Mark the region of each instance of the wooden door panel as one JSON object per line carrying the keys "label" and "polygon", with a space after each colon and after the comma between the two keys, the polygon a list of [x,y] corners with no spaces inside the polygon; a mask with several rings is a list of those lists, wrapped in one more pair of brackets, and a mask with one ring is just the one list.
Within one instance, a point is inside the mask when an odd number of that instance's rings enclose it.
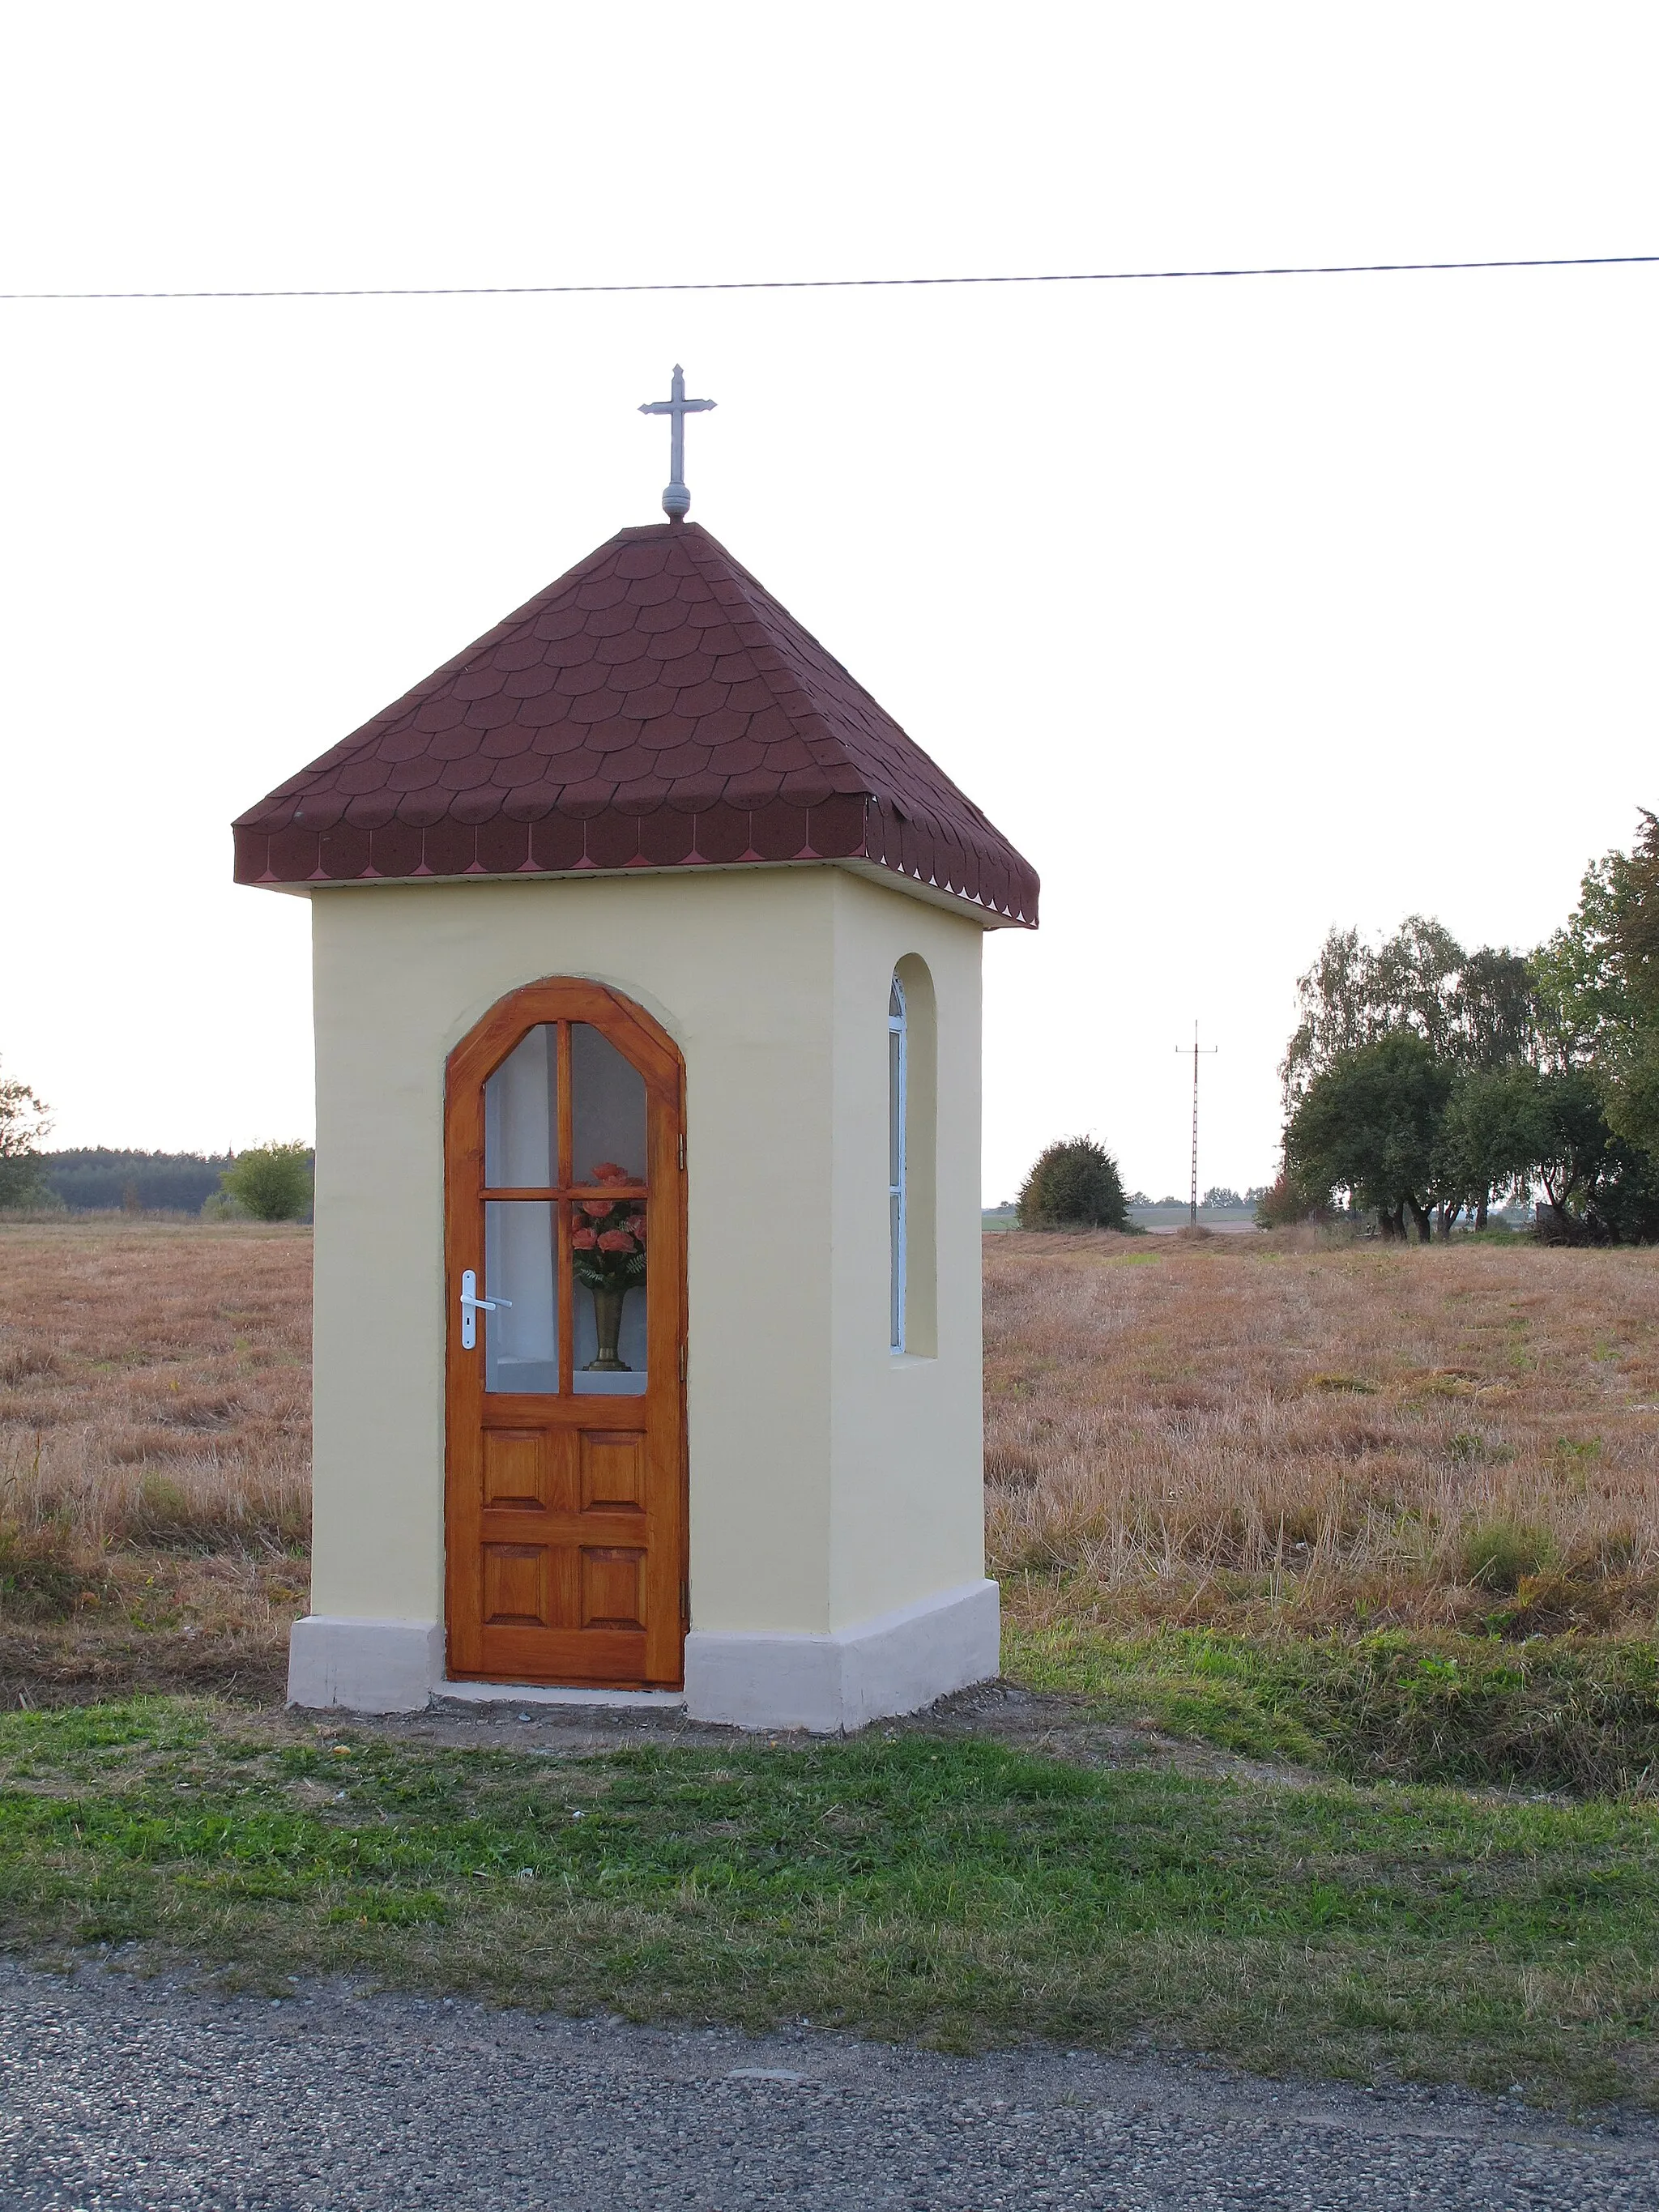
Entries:
{"label": "wooden door panel", "polygon": [[[446,1127],[447,1297],[449,1300],[447,1610],[451,1674],[503,1681],[678,1686],[683,1678],[686,1522],[682,1346],[684,1340],[683,1073],[677,1051],[649,1018],[599,986],[563,981],[532,986],[497,1006],[450,1057]],[[578,1351],[573,1311],[589,1293],[574,1273],[572,1241],[598,1191],[574,1179],[571,1024],[597,1029],[644,1084],[646,1169],[615,1172],[629,1210],[643,1217],[644,1282],[645,1353],[623,1346],[644,1386],[613,1392],[573,1388],[592,1350]],[[558,1323],[557,1370],[545,1352],[546,1390],[492,1393],[483,1387],[487,1329],[481,1315],[473,1347],[462,1346],[458,1297],[467,1269],[485,1297],[484,1208],[508,1202],[544,1206],[553,1237]],[[483,1085],[535,1029],[538,1036],[515,1065],[540,1065],[544,1037],[549,1081],[535,1096],[557,1109],[550,1139],[536,1139],[556,1170],[553,1183],[485,1186],[486,1159],[503,1157],[484,1143]],[[599,1048],[578,1038],[589,1066]]]}
{"label": "wooden door panel", "polygon": [[580,1501],[584,1512],[606,1509],[644,1510],[646,1504],[646,1434],[639,1430],[613,1431],[585,1430],[580,1438]]}
{"label": "wooden door panel", "polygon": [[581,1627],[643,1631],[646,1601],[644,1568],[647,1554],[641,1548],[624,1547],[598,1547],[584,1546],[580,1551]]}
{"label": "wooden door panel", "polygon": [[493,1681],[614,1687],[659,1686],[647,1674],[647,1637],[638,1631],[574,1628],[563,1630],[503,1626],[484,1628],[480,1640],[480,1660],[471,1672],[474,1678]]}
{"label": "wooden door panel", "polygon": [[483,1616],[485,1626],[555,1626],[550,1605],[548,1547],[541,1545],[487,1543],[483,1547]]}
{"label": "wooden door panel", "polygon": [[541,1429],[483,1430],[482,1440],[483,1469],[482,1503],[486,1509],[500,1507],[544,1508],[552,1502],[548,1496],[548,1446],[550,1440]]}

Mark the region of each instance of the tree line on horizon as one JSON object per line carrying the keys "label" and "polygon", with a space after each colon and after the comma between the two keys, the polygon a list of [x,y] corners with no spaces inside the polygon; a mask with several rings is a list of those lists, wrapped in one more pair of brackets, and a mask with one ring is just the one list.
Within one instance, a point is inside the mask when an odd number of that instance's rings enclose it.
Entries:
{"label": "tree line on horizon", "polygon": [[1485,1231],[1492,1208],[1507,1200],[1530,1205],[1539,1191],[1539,1232],[1565,1243],[1636,1243],[1659,1240],[1659,818],[1644,810],[1632,852],[1613,851],[1589,866],[1567,922],[1530,954],[1489,945],[1466,951],[1437,920],[1413,915],[1378,946],[1366,945],[1355,930],[1333,928],[1297,988],[1300,1018],[1280,1066],[1285,1111],[1282,1172],[1257,1212],[1265,1226],[1347,1211],[1373,1214],[1383,1238],[1448,1237],[1458,1223]]}
{"label": "tree line on horizon", "polygon": [[181,1212],[221,1218],[299,1219],[310,1211],[313,1158],[310,1148],[301,1144],[272,1144],[216,1155],[94,1146],[46,1151],[38,1141],[51,1127],[46,1110],[27,1085],[0,1077],[0,1208],[71,1212]]}

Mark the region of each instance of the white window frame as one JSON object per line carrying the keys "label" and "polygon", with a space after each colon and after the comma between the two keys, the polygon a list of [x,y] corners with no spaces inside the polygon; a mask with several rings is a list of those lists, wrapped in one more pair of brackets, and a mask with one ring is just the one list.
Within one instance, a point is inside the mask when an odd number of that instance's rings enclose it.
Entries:
{"label": "white window frame", "polygon": [[908,1018],[903,985],[896,971],[891,979],[887,1024],[889,1037],[889,1103],[890,1351],[896,1356],[905,1352],[908,1227],[906,1134],[908,1104]]}

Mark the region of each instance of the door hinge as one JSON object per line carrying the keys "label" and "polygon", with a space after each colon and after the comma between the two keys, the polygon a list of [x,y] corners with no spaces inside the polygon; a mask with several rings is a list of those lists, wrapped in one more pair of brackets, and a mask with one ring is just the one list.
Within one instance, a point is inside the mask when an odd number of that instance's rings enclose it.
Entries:
{"label": "door hinge", "polygon": [[681,1613],[683,1623],[689,1626],[690,1620],[690,1595],[689,1580],[683,1579],[680,1587],[680,1595]]}
{"label": "door hinge", "polygon": [[683,1133],[678,1139],[678,1162],[679,1169],[684,1171],[686,1165],[686,1140]]}
{"label": "door hinge", "polygon": [[683,1342],[679,1349],[679,1379],[683,1385],[686,1382],[688,1365],[687,1347]]}

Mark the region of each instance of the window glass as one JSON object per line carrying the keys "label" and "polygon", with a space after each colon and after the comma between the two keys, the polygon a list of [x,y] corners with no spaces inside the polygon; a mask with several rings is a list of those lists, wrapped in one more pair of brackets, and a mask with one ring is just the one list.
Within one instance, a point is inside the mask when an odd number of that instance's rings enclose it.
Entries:
{"label": "window glass", "polygon": [[905,1343],[906,1199],[906,1125],[907,1024],[904,994],[896,974],[890,985],[888,1021],[889,1101],[890,1345],[892,1352],[903,1352]]}
{"label": "window glass", "polygon": [[485,1178],[488,1188],[546,1188],[555,1183],[556,1172],[556,1030],[551,1024],[535,1026],[485,1084]]}
{"label": "window glass", "polygon": [[485,1311],[485,1388],[487,1391],[549,1394],[557,1391],[557,1310],[554,1267],[553,1206],[550,1201],[490,1201],[485,1204],[485,1269],[483,1297],[510,1302]]}

